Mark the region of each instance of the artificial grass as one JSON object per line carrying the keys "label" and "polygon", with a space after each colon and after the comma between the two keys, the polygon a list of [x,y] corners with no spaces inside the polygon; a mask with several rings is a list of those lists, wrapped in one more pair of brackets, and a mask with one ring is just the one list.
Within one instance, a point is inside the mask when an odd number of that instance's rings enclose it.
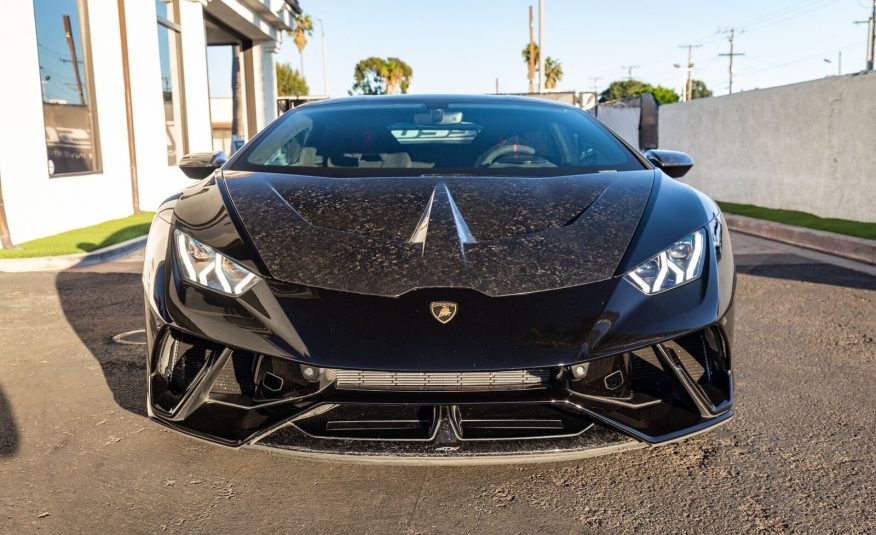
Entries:
{"label": "artificial grass", "polygon": [[155,212],[144,212],[144,213],[110,221],[18,244],[12,249],[0,249],[0,259],[51,256],[90,252],[147,234]]}
{"label": "artificial grass", "polygon": [[820,230],[867,239],[876,240],[876,223],[869,223],[833,218],[823,218],[809,213],[789,210],[772,209],[751,205],[722,202],[718,202],[721,209],[726,213],[766,220],[796,226]]}

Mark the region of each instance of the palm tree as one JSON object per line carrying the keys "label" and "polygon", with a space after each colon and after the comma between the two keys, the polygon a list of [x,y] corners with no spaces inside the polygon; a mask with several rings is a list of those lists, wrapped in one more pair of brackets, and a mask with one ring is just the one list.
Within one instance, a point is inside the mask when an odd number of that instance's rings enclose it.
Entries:
{"label": "palm tree", "polygon": [[401,89],[401,93],[406,93],[412,76],[412,68],[399,58],[389,57],[384,64],[381,73],[386,82],[386,94],[397,94]]}
{"label": "palm tree", "polygon": [[313,23],[310,15],[303,13],[299,13],[294,16],[292,30],[290,34],[299,51],[300,59],[300,72],[303,76],[304,71],[303,64],[303,51],[306,46],[308,41],[308,37],[313,35]]}
{"label": "palm tree", "polygon": [[[528,43],[522,50],[521,53],[524,62],[528,65],[529,61],[530,53],[530,48]],[[534,63],[536,66],[536,70],[539,62],[539,48],[538,44],[533,44],[534,58]]]}
{"label": "palm tree", "polygon": [[555,89],[557,85],[562,79],[564,74],[561,63],[553,58],[549,57],[545,57],[545,85],[546,89]]}

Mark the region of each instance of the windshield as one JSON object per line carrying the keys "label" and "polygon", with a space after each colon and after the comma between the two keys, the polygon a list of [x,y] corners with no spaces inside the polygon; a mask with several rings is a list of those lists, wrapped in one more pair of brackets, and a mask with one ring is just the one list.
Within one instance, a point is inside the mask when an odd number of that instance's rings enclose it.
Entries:
{"label": "windshield", "polygon": [[645,169],[639,159],[594,119],[581,110],[540,103],[443,103],[437,106],[424,103],[358,103],[307,106],[288,113],[231,162],[230,169],[345,177],[368,176],[408,176],[435,174],[546,176]]}

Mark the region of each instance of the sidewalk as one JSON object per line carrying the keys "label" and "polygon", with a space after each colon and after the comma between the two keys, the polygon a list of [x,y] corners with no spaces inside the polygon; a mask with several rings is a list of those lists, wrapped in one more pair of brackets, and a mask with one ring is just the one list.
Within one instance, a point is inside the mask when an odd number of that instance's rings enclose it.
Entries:
{"label": "sidewalk", "polygon": [[726,221],[730,229],[734,231],[805,248],[869,264],[876,265],[876,241],[794,226],[741,216],[725,214]]}

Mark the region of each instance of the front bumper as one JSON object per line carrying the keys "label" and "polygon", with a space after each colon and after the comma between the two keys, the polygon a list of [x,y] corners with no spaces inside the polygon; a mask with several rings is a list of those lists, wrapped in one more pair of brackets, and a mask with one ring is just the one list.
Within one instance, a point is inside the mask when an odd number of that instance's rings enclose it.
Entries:
{"label": "front bumper", "polygon": [[[620,278],[578,287],[504,297],[489,297],[471,289],[418,289],[393,298],[335,292],[266,280],[238,298],[227,297],[183,282],[167,239],[171,226],[153,225],[144,272],[148,358],[148,410],[150,417],[181,432],[230,447],[249,446],[302,455],[340,459],[416,462],[502,462],[583,457],[645,445],[665,443],[700,433],[728,420],[733,414],[733,384],[731,368],[735,274],[728,236],[724,235],[725,254],[711,255],[701,279],[660,295],[646,297]],[[459,382],[437,388],[431,378],[414,388],[396,377],[396,388],[373,389],[340,384],[332,370],[430,374],[434,372],[461,374]],[[501,375],[512,370],[540,378],[538,385],[470,386],[470,373]],[[450,299],[460,303],[459,318],[443,326],[429,316],[429,302]],[[305,376],[305,366],[316,370],[317,381]]]}
{"label": "front bumper", "polygon": [[716,324],[671,340],[581,364],[531,371],[538,381],[490,386],[465,384],[465,372],[455,384],[444,377],[437,386],[427,380],[392,387],[373,383],[341,384],[333,370],[218,345],[164,325],[152,340],[153,350],[149,360],[149,416],[181,432],[230,447],[251,446],[300,455],[350,460],[378,460],[404,462],[500,462],[587,457],[636,447],[674,441],[706,430],[732,418],[733,389],[729,350],[724,329]]}

